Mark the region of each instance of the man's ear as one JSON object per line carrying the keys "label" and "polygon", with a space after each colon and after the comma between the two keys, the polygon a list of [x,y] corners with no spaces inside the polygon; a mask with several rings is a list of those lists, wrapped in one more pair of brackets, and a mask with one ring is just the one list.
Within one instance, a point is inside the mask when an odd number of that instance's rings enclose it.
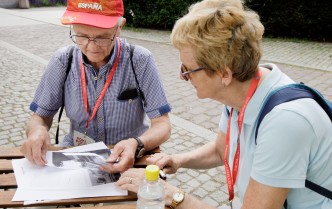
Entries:
{"label": "man's ear", "polygon": [[120,26],[120,29],[122,29],[126,22],[126,18],[124,18],[123,17],[122,22]]}

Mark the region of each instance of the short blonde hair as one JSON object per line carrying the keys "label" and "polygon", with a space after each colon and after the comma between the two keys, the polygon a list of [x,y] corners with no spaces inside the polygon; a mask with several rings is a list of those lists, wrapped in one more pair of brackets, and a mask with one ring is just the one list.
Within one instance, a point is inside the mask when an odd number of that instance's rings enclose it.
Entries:
{"label": "short blonde hair", "polygon": [[233,77],[242,82],[252,78],[256,72],[262,54],[260,44],[264,31],[264,27],[261,23],[257,14],[252,11],[244,9],[241,0],[205,0],[192,5],[189,9],[189,13],[184,16],[176,22],[171,34],[171,41],[174,46],[179,49],[185,46],[191,46],[194,50],[194,56],[198,65],[203,66],[207,66],[210,70],[206,71],[211,75],[218,71],[224,72],[227,67],[231,69],[233,73]]}

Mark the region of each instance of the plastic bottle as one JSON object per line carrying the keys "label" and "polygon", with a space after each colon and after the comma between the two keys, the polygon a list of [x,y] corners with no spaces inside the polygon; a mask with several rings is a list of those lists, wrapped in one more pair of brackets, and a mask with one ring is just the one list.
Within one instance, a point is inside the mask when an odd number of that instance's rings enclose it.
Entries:
{"label": "plastic bottle", "polygon": [[145,170],[145,180],[140,184],[138,192],[137,209],[164,209],[165,207],[164,194],[165,196],[164,190],[164,186],[160,179],[159,178],[159,170],[158,166],[154,165],[148,165]]}

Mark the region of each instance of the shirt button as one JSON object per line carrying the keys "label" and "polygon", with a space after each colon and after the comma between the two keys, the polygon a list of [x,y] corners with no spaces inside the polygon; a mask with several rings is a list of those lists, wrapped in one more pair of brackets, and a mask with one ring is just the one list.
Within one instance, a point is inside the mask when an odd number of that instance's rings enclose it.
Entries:
{"label": "shirt button", "polygon": [[104,118],[102,117],[98,117],[98,120],[100,123],[104,121]]}

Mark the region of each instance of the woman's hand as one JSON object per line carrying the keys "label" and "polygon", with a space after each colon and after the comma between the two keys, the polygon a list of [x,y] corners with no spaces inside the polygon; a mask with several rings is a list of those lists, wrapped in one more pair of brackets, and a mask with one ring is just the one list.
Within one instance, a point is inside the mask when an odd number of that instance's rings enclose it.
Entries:
{"label": "woman's hand", "polygon": [[152,164],[156,165],[161,169],[162,169],[165,174],[174,174],[180,167],[179,159],[177,155],[170,155],[163,153],[158,153],[153,155],[152,155],[146,160],[147,164]]}
{"label": "woman's hand", "polygon": [[129,169],[123,173],[122,174],[120,178],[116,183],[116,185],[120,187],[122,189],[130,191],[137,193],[138,191],[139,185],[144,181],[145,177],[145,169],[141,168],[132,168],[130,169]]}
{"label": "woman's hand", "polygon": [[[133,168],[129,169],[121,175],[120,179],[116,182],[116,185],[120,187],[121,189],[126,190],[137,193],[139,188],[139,185],[144,181],[145,177],[145,169],[141,168]],[[165,203],[166,205],[170,205],[172,201],[173,195],[177,190],[178,192],[178,188],[173,186],[170,184],[160,179],[160,181],[164,184],[165,194]]]}

